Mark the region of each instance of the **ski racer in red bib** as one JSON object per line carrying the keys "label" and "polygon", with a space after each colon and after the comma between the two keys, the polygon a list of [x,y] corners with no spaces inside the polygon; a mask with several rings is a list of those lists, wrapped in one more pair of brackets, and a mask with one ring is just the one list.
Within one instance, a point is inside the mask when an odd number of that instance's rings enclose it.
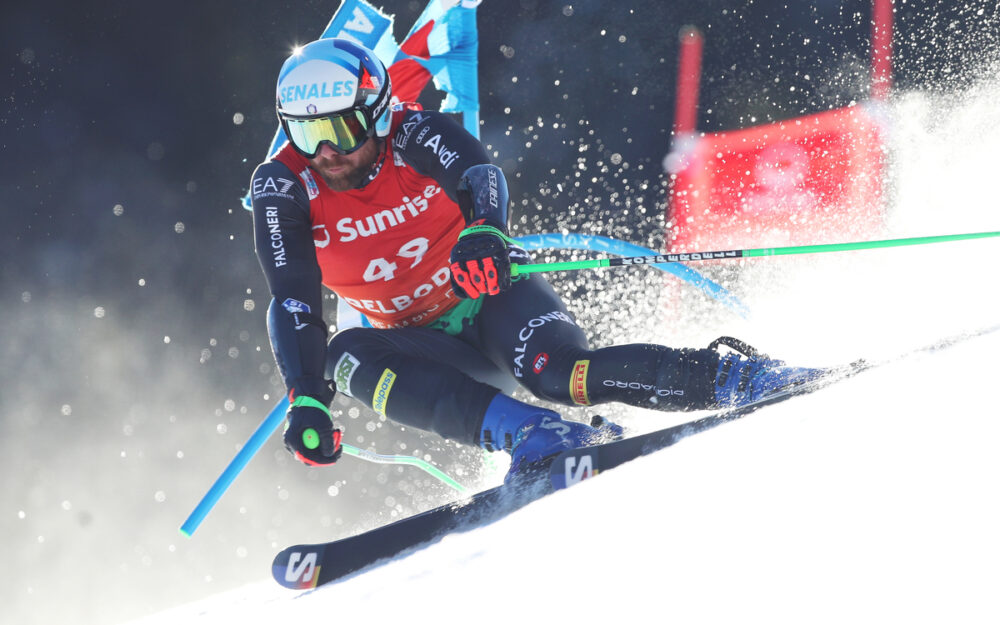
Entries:
{"label": "ski racer in red bib", "polygon": [[[309,464],[332,464],[341,454],[341,435],[328,409],[336,392],[348,395],[389,419],[460,442],[512,454],[512,472],[565,450],[620,436],[623,429],[603,419],[589,425],[561,418],[558,413],[513,399],[510,394],[519,384],[539,398],[573,407],[614,401],[657,410],[690,410],[746,404],[782,386],[816,377],[817,370],[785,366],[733,339],[723,338],[704,349],[678,349],[649,343],[592,348],[571,312],[539,273],[510,278],[510,263],[531,261],[508,235],[509,192],[503,171],[493,164],[481,143],[446,115],[405,104],[391,106],[391,76],[373,52],[345,39],[322,39],[306,45],[284,63],[277,81],[277,113],[288,142],[253,173],[251,187],[256,251],[273,297],[268,310],[268,328],[276,360],[290,395],[284,443],[299,460]],[[323,286],[366,317],[372,326],[343,329],[327,341],[328,327],[322,318]]]}

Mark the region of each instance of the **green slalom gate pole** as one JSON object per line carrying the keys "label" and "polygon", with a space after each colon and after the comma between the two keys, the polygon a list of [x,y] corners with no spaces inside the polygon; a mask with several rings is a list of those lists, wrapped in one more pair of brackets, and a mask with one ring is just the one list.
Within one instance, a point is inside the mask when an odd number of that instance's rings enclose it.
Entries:
{"label": "green slalom gate pole", "polygon": [[855,242],[781,247],[717,251],[594,259],[546,263],[518,264],[511,264],[511,277],[531,273],[575,270],[595,268],[637,266],[698,261],[833,252],[851,251],[897,247],[987,238],[1000,236],[1000,231],[984,232]]}
{"label": "green slalom gate pole", "polygon": [[422,459],[411,456],[397,455],[385,455],[358,448],[348,444],[342,444],[344,453],[375,463],[384,464],[395,464],[413,466],[422,470],[461,494],[467,493],[468,489],[436,467]]}

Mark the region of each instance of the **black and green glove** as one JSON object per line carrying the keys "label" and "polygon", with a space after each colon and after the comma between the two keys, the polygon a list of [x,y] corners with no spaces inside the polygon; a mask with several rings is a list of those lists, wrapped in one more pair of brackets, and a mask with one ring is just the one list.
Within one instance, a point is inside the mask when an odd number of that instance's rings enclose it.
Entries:
{"label": "black and green glove", "polygon": [[454,292],[460,297],[476,299],[481,295],[495,295],[510,288],[511,284],[511,265],[509,257],[509,244],[513,242],[502,228],[483,220],[479,220],[463,231],[460,235],[450,254],[450,268]]}
{"label": "black and green glove", "polygon": [[342,431],[334,428],[333,421],[328,405],[313,397],[306,395],[294,396],[287,413],[284,434],[284,442],[287,449],[300,461],[308,465],[329,465],[335,463],[341,455],[343,450],[341,445]]}

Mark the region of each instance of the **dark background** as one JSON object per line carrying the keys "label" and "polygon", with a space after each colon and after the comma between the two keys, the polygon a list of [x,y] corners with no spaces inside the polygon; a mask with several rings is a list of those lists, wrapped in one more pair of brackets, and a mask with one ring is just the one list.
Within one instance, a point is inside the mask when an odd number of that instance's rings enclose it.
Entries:
{"label": "dark background", "polygon": [[[265,577],[272,553],[287,543],[327,539],[449,498],[447,488],[393,470],[348,461],[324,472],[291,464],[276,440],[268,445],[190,542],[175,529],[281,393],[263,326],[268,293],[252,250],[250,219],[239,201],[274,132],[273,78],[290,48],[319,34],[338,5],[334,2],[199,2],[5,3],[0,12],[0,302],[0,518],[5,566],[0,595],[5,617],[21,623],[114,622]],[[862,101],[867,97],[870,4],[867,0],[562,2],[488,0],[479,8],[482,139],[508,174],[512,188],[515,234],[560,229],[601,233],[660,248],[667,186],[660,163],[670,147],[678,30],[687,23],[701,27],[706,39],[698,128],[708,131],[745,127]],[[895,78],[898,90],[958,90],[973,82],[997,55],[998,11],[995,0],[897,2]],[[447,470],[472,483],[484,471],[478,454],[418,436],[341,405],[349,442],[391,453],[429,454]],[[414,2],[385,2],[400,40],[424,5]],[[436,108],[441,96],[429,90],[421,101]],[[578,285],[561,285],[569,298],[583,297]]]}

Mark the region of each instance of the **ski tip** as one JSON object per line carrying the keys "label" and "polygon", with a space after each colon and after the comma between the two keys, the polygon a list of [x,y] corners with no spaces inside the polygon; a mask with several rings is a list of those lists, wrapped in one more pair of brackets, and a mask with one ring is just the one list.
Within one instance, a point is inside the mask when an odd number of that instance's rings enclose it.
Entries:
{"label": "ski tip", "polygon": [[191,538],[192,534],[193,533],[184,527],[182,527],[178,530],[180,534],[186,538]]}
{"label": "ski tip", "polygon": [[303,546],[290,547],[277,554],[272,563],[272,574],[275,581],[284,587],[295,590],[307,590],[315,588],[318,584],[320,577],[323,552],[323,546]]}

